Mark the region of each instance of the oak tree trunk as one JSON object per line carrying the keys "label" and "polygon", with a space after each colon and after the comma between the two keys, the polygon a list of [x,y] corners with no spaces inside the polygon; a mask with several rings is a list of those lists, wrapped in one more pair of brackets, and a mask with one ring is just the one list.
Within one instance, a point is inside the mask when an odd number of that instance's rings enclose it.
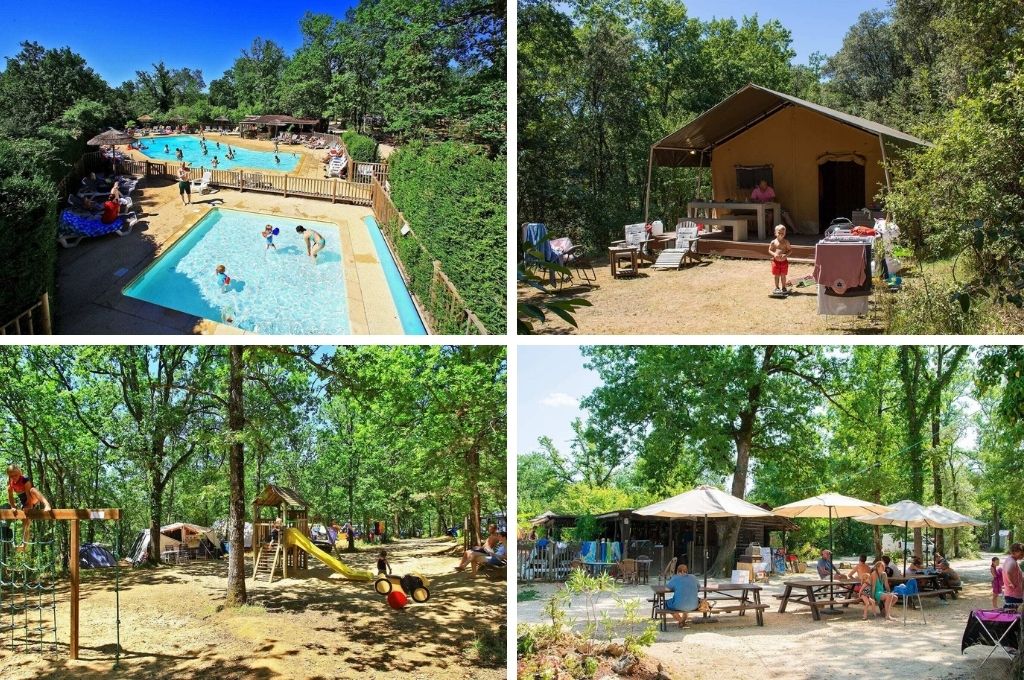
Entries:
{"label": "oak tree trunk", "polygon": [[244,426],[243,389],[244,359],[242,346],[234,345],[229,348],[230,364],[228,406],[228,427],[231,438],[229,458],[229,470],[231,494],[228,529],[231,548],[229,557],[226,605],[232,607],[244,605],[247,601],[244,567],[244,525],[245,521],[244,492],[244,445],[241,438]]}

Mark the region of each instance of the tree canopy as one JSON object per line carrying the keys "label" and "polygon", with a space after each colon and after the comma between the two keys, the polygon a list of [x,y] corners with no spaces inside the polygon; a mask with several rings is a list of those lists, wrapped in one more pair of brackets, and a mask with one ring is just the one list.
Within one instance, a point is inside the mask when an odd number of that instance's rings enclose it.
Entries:
{"label": "tree canopy", "polygon": [[[936,503],[991,522],[988,530],[948,532],[937,532],[938,550],[960,555],[972,551],[998,528],[1024,529],[1024,514],[1011,489],[1024,433],[1024,397],[1021,393],[1024,360],[1016,347],[912,346],[798,347],[790,346],[597,346],[582,348],[588,365],[603,382],[581,401],[586,417],[574,424],[571,451],[561,451],[546,437],[518,459],[520,521],[544,512],[597,513],[647,504],[704,483],[720,486],[736,496],[773,507],[830,490],[884,504],[907,498],[926,504]],[[851,522],[839,533],[838,549],[862,551],[871,544],[881,553],[881,531]],[[793,540],[820,545],[826,527],[810,520]],[[724,555],[731,555],[738,524],[726,532]]]}

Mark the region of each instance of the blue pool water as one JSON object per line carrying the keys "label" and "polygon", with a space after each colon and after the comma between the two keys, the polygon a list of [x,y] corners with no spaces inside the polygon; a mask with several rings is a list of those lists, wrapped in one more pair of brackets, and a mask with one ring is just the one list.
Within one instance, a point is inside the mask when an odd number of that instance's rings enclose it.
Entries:
{"label": "blue pool water", "polygon": [[[220,150],[213,139],[207,138],[208,155],[203,155],[199,142],[200,137],[192,135],[168,135],[141,138],[141,143],[145,148],[139,151],[153,160],[176,161],[175,148],[181,148],[184,157],[192,166],[210,168],[212,159],[216,156],[218,160],[218,170],[230,170],[240,168],[273,170],[283,172],[292,172],[297,166],[300,159],[296,147],[282,146],[278,155],[281,161],[279,165],[275,160],[273,152],[255,151],[231,145],[236,157],[232,160],[225,159],[228,143],[220,140]],[[166,145],[170,149],[168,153],[163,152]]]}
{"label": "blue pool water", "polygon": [[[189,314],[263,334],[347,334],[351,332],[338,225],[220,208],[215,208],[123,290],[125,295]],[[315,264],[307,255],[304,239],[294,230],[299,223],[322,234],[327,244]],[[277,249],[268,251],[261,233],[267,222],[280,229],[280,234],[273,239]],[[226,289],[217,281],[216,266],[223,263],[231,280]]]}
{"label": "blue pool water", "polygon": [[426,335],[427,331],[418,313],[416,307],[377,223],[373,216],[367,216],[363,220],[367,227],[383,269],[389,289],[397,309],[404,333],[408,335]]}

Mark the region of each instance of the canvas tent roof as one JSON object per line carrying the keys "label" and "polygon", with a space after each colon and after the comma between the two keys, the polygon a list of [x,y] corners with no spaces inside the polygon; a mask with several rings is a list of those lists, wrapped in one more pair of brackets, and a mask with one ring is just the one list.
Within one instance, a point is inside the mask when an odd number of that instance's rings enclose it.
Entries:
{"label": "canvas tent roof", "polygon": [[898,145],[920,145],[931,146],[928,142],[885,125],[752,84],[748,84],[689,123],[652,145],[652,158],[655,165],[669,167],[708,167],[713,148],[786,107],[795,106],[805,108]]}
{"label": "canvas tent roof", "polygon": [[308,508],[309,504],[302,496],[295,491],[289,488],[272,484],[268,484],[261,494],[253,501],[253,506],[264,506],[275,507],[285,503],[291,506],[301,508]]}

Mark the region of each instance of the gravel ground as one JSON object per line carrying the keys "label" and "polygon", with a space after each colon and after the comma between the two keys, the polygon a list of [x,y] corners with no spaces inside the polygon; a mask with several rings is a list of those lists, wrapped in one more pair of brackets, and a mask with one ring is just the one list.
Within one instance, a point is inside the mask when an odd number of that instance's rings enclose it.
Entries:
{"label": "gravel ground", "polygon": [[[861,620],[862,608],[850,607],[843,616],[823,616],[820,622],[813,621],[807,606],[790,606],[785,614],[778,614],[776,595],[782,592],[781,578],[775,577],[762,593],[762,602],[772,605],[765,615],[765,625],[758,628],[752,615],[724,614],[714,625],[691,625],[688,629],[669,628],[647,652],[674,677],[698,680],[724,680],[734,678],[766,680],[827,680],[906,678],[917,680],[964,680],[978,678],[997,680],[1008,677],[1009,662],[997,652],[979,672],[979,667],[991,648],[975,646],[960,654],[960,640],[970,610],[991,607],[988,558],[952,562],[964,581],[964,590],[957,600],[944,605],[936,597],[923,600],[927,624],[923,624],[921,612],[909,611],[906,627],[902,622],[888,623],[881,618]],[[547,596],[561,586],[539,583],[518,585],[521,592],[532,588],[537,594],[536,599],[518,604],[519,623],[543,622],[542,608]],[[619,595],[641,599],[649,598],[650,586],[632,586],[623,588]],[[606,595],[597,606],[614,617],[621,616],[622,607]],[[569,613],[580,620],[584,616],[583,601],[573,601]]]}

